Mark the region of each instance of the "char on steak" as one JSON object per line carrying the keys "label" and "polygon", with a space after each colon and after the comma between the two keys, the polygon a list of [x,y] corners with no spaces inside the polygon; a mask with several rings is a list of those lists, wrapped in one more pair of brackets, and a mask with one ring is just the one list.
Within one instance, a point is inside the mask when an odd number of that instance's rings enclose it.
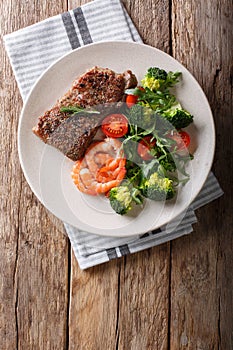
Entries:
{"label": "char on steak", "polygon": [[38,124],[33,128],[33,132],[45,142],[55,147],[62,152],[68,157],[74,161],[82,158],[87,148],[93,140],[101,121],[103,115],[81,113],[71,116],[69,113],[61,112],[61,107],[74,106],[79,106],[84,108],[94,106],[108,104],[124,100],[124,89],[137,86],[137,80],[134,74],[129,70],[121,74],[116,73],[108,68],[93,67],[75,80],[67,93],[57,101],[57,103],[49,110],[39,117]]}

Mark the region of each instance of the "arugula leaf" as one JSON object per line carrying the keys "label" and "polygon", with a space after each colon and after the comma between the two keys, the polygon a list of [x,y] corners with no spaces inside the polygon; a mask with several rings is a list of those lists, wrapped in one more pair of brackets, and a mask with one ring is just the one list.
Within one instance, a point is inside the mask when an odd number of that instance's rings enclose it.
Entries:
{"label": "arugula leaf", "polygon": [[160,113],[172,107],[176,102],[176,97],[169,92],[168,90],[163,91],[153,91],[146,87],[144,91],[139,90],[138,98],[139,104],[140,102],[143,104],[148,105],[151,109],[157,113]]}
{"label": "arugula leaf", "polygon": [[167,87],[171,87],[178,83],[179,81],[179,77],[180,77],[182,73],[180,72],[175,72],[169,71],[166,78],[166,83]]}
{"label": "arugula leaf", "polygon": [[127,159],[126,164],[126,178],[129,184],[133,186],[134,188],[138,188],[139,185],[141,181],[142,175],[142,173],[141,166],[140,166],[136,163]]}
{"label": "arugula leaf", "polygon": [[143,177],[147,178],[153,173],[157,171],[159,167],[159,163],[157,159],[155,159],[151,160],[151,161],[147,163],[143,163],[141,168],[142,170]]}

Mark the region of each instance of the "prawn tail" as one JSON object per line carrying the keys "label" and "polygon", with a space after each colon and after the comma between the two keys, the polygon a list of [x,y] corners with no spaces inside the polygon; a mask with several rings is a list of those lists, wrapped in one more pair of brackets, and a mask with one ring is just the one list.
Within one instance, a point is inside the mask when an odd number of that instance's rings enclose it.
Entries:
{"label": "prawn tail", "polygon": [[96,186],[96,191],[98,194],[102,194],[107,192],[111,190],[111,188],[119,186],[119,184],[120,184],[122,180],[114,179],[116,180],[112,180],[106,183],[98,183]]}

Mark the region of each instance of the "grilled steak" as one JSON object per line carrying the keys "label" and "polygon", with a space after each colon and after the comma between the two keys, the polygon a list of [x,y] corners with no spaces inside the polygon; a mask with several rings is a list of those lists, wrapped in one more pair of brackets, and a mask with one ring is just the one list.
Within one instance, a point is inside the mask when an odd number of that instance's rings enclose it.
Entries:
{"label": "grilled steak", "polygon": [[68,106],[75,106],[86,107],[99,105],[121,101],[124,96],[124,89],[137,86],[137,80],[134,74],[129,70],[122,74],[118,74],[108,68],[93,67],[74,81],[69,91],[60,99],[57,102],[53,108],[45,112],[44,116],[40,116],[37,126],[33,128],[33,132],[45,142],[57,148],[67,156],[73,160],[78,160],[83,156],[87,148],[93,139],[96,133],[102,117],[101,115],[77,114],[73,117],[68,113],[61,112],[61,107]]}
{"label": "grilled steak", "polygon": [[73,160],[77,160],[83,157],[86,150],[88,146],[89,146],[97,131],[99,123],[99,116],[86,114],[86,115],[75,114],[66,119],[66,122],[61,123],[56,129],[50,136],[47,141],[47,143],[55,147],[68,157]]}

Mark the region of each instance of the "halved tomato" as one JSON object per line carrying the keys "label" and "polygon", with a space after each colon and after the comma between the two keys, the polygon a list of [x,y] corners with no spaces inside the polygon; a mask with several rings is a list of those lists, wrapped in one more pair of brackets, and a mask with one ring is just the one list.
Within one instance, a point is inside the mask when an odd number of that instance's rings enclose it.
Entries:
{"label": "halved tomato", "polygon": [[190,135],[185,131],[181,130],[169,134],[168,137],[176,142],[177,151],[181,151],[187,149],[190,144],[190,140],[191,142]]}
{"label": "halved tomato", "polygon": [[148,160],[153,159],[153,157],[150,153],[150,150],[155,147],[156,143],[156,141],[154,138],[152,141],[153,136],[151,135],[147,135],[149,136],[145,136],[142,140],[139,141],[137,150],[138,152],[138,153],[143,160]]}
{"label": "halved tomato", "polygon": [[[139,96],[137,95],[132,94],[128,94],[126,97],[126,103],[129,108],[133,106],[133,105],[137,103],[138,99]],[[137,89],[142,91],[146,91],[145,90],[143,87],[139,86],[138,85]]]}
{"label": "halved tomato", "polygon": [[126,103],[129,108],[133,106],[133,105],[137,103],[138,97],[139,96],[135,95],[128,94],[126,98]]}
{"label": "halved tomato", "polygon": [[112,114],[110,115],[109,115],[103,119],[101,127],[105,135],[112,138],[118,138],[123,136],[127,133],[128,129],[128,121],[126,117],[122,114]]}

